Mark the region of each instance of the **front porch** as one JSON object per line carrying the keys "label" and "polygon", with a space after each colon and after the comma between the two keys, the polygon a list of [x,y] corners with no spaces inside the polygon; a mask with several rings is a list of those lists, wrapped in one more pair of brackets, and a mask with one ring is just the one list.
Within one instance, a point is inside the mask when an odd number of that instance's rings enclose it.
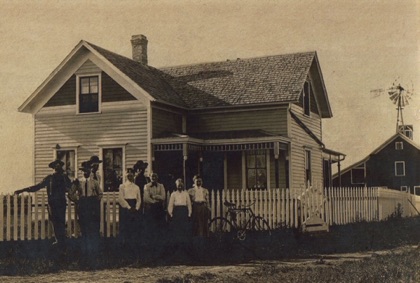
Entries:
{"label": "front porch", "polygon": [[289,187],[289,155],[290,141],[287,137],[273,135],[259,130],[249,130],[247,131],[215,132],[190,135],[178,134],[170,134],[160,138],[152,140],[153,148],[153,171],[158,173],[160,180],[167,190],[171,191],[177,178],[183,178],[187,188],[193,187],[193,175],[200,174],[203,178],[204,186],[211,190],[221,190],[230,187],[252,189],[266,189],[284,187]]}

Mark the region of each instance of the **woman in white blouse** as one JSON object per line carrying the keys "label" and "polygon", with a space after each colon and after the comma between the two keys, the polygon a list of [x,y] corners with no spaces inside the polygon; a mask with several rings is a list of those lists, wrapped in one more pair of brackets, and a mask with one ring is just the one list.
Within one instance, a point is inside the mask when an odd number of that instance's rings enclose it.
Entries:
{"label": "woman in white blouse", "polygon": [[168,213],[170,217],[170,230],[172,234],[172,238],[176,243],[180,243],[188,241],[188,237],[190,233],[189,224],[189,220],[192,213],[192,209],[190,197],[188,193],[184,189],[184,184],[182,179],[177,179],[175,183],[176,185],[176,190],[173,192],[171,194],[168,206]]}
{"label": "woman in white blouse", "polygon": [[140,229],[139,216],[140,218],[139,211],[141,204],[140,188],[134,183],[134,171],[130,167],[127,171],[126,178],[127,178],[126,182],[120,185],[119,190],[120,219],[120,230],[119,232],[123,243],[134,242],[138,238],[138,234]]}

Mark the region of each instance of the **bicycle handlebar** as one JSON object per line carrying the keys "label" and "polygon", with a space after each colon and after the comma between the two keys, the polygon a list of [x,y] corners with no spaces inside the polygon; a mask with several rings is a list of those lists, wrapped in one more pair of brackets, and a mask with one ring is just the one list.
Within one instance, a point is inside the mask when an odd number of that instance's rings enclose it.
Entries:
{"label": "bicycle handlebar", "polygon": [[254,200],[251,204],[244,206],[236,206],[236,203],[230,202],[226,200],[224,201],[224,205],[228,207],[228,209],[237,209],[239,210],[244,209],[248,209],[256,203],[256,200]]}

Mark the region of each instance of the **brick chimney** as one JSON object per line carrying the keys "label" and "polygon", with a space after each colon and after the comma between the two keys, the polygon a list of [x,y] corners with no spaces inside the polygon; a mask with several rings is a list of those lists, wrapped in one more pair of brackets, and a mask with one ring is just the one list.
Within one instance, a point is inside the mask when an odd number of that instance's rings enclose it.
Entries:
{"label": "brick chimney", "polygon": [[139,34],[141,35],[132,35],[131,43],[132,45],[132,56],[133,60],[141,63],[145,65],[149,64],[148,63],[147,54],[147,45],[148,41],[146,36]]}

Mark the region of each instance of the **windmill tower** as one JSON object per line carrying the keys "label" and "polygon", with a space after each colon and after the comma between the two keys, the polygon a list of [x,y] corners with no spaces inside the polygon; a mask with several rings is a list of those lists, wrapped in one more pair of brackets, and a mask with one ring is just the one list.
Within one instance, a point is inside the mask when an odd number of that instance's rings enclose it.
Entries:
{"label": "windmill tower", "polygon": [[388,89],[389,98],[397,107],[396,133],[401,133],[405,135],[411,139],[413,139],[413,126],[404,124],[403,114],[403,110],[405,106],[409,104],[409,100],[410,100],[413,93],[413,89],[409,90],[405,88],[399,83],[394,82],[392,87]]}

